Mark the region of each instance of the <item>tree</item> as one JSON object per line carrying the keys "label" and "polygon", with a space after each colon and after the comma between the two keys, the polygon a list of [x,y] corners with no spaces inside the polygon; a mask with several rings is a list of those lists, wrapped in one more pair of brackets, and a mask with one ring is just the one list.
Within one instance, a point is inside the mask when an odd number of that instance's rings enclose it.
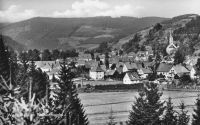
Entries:
{"label": "tree", "polygon": [[40,51],[36,49],[35,48],[32,52],[32,60],[35,61],[40,61],[41,60],[40,57]]}
{"label": "tree", "polygon": [[[4,45],[3,38],[3,37],[4,36],[0,35],[0,84],[4,83],[3,82],[1,76],[5,79],[8,84],[10,73],[10,69],[8,55],[8,50],[6,50]],[[1,94],[5,93],[5,89],[2,88],[2,86],[0,86],[0,94]]]}
{"label": "tree", "polygon": [[196,72],[196,75],[200,76],[200,59],[199,57],[196,64],[196,70],[197,68]]}
{"label": "tree", "polygon": [[97,54],[96,59],[96,61],[100,61],[100,58]]}
{"label": "tree", "polygon": [[[23,72],[20,77],[22,79],[23,79],[22,83],[20,83],[21,91],[21,96],[26,97],[24,98],[28,99],[29,88],[30,80],[32,80],[32,86],[31,84],[32,90],[31,94],[32,93],[35,93],[35,96],[36,100],[44,98],[46,95],[46,89],[48,88],[46,88],[49,83],[48,75],[40,69],[36,69],[36,65],[35,65],[34,61],[31,61],[31,64],[29,66],[27,71],[21,71]],[[25,73],[26,75],[23,74]]]}
{"label": "tree", "polygon": [[156,84],[154,83],[146,83],[145,86],[141,92],[139,92],[139,96],[136,100],[132,106],[132,110],[129,115],[129,118],[128,125],[157,125],[161,123],[160,116],[162,115],[165,108],[163,105],[165,103],[160,101],[160,97],[162,96],[162,93],[160,93]]}
{"label": "tree", "polygon": [[52,59],[55,60],[59,58],[60,52],[58,49],[54,49],[52,52]]}
{"label": "tree", "polygon": [[174,64],[177,65],[175,64],[179,64],[183,63],[185,59],[185,55],[182,49],[180,47],[176,52],[174,58]]}
{"label": "tree", "polygon": [[189,111],[185,111],[185,105],[182,101],[180,105],[180,110],[181,110],[179,114],[178,115],[178,120],[177,125],[188,125],[189,121],[189,115],[187,115],[187,112]]}
{"label": "tree", "polygon": [[153,30],[156,32],[162,29],[162,25],[159,23],[158,23],[154,26]]}
{"label": "tree", "polygon": [[60,90],[58,93],[58,99],[55,103],[57,108],[58,107],[59,107],[56,112],[58,113],[62,113],[64,110],[64,114],[62,115],[66,116],[65,120],[63,119],[65,122],[67,118],[68,123],[66,124],[73,125],[88,125],[89,123],[86,115],[85,114],[83,107],[79,98],[78,99],[78,94],[76,90],[76,88],[72,81],[72,77],[73,79],[75,75],[71,71],[71,67],[69,64],[67,67],[65,63],[61,64],[61,70],[59,74],[60,76],[59,87],[60,85]]}
{"label": "tree", "polygon": [[163,125],[177,125],[177,115],[176,117],[175,112],[173,108],[173,103],[171,102],[171,98],[169,98],[167,104],[166,108],[166,112],[163,119],[162,124]]}
{"label": "tree", "polygon": [[185,74],[184,74],[178,79],[180,79],[180,83],[178,83],[184,86],[189,85],[192,81],[189,75]]}
{"label": "tree", "polygon": [[4,79],[8,80],[9,76],[9,63],[8,54],[8,50],[6,50],[3,42],[3,37],[4,36],[0,35],[0,75],[2,75]]}
{"label": "tree", "polygon": [[[194,109],[193,120],[192,120],[192,125],[199,125],[200,122],[200,98],[198,97],[195,105],[196,105],[196,109]],[[199,96],[199,95],[198,95]]]}
{"label": "tree", "polygon": [[110,46],[109,48],[108,42],[104,42],[100,43],[100,44],[96,51],[100,53],[102,53],[110,51]]}
{"label": "tree", "polygon": [[28,53],[24,52],[20,52],[19,57],[20,61],[23,65],[25,72],[28,68],[28,66],[29,58]]}
{"label": "tree", "polygon": [[115,118],[113,115],[113,111],[111,106],[110,116],[108,118],[109,120],[108,125],[116,125]]}
{"label": "tree", "polygon": [[106,70],[107,69],[109,69],[109,62],[107,58],[105,61]]}
{"label": "tree", "polygon": [[45,61],[50,61],[51,59],[51,54],[49,50],[47,49],[45,49],[42,54],[42,60]]}

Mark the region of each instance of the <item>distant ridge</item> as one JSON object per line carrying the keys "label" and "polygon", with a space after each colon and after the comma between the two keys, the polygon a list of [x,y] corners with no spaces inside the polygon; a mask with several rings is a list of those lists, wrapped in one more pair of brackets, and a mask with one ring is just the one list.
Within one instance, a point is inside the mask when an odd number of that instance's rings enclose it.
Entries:
{"label": "distant ridge", "polygon": [[55,49],[53,48],[62,49],[69,49],[82,47],[87,48],[98,46],[102,42],[111,42],[129,35],[147,27],[151,26],[159,22],[163,21],[168,20],[167,18],[155,17],[142,17],[144,18],[128,17],[124,16],[124,17],[113,18],[108,16],[104,17],[99,17],[77,18],[61,18],[41,17],[37,17],[22,21],[10,24],[0,29],[3,34],[10,37],[14,40],[30,49],[36,48],[39,49]]}

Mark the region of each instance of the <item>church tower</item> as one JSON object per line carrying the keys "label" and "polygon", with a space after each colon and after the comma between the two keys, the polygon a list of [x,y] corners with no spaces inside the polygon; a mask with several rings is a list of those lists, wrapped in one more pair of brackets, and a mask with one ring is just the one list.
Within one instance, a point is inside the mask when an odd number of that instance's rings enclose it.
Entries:
{"label": "church tower", "polygon": [[167,46],[166,51],[168,55],[172,55],[176,50],[177,48],[175,44],[174,43],[173,37],[172,34],[172,30],[170,30],[169,33],[168,41],[169,45]]}

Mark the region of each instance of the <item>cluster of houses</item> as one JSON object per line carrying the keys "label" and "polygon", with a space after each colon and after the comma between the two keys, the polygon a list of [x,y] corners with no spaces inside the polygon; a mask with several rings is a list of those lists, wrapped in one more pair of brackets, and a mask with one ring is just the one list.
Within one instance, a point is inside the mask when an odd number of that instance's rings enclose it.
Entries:
{"label": "cluster of houses", "polygon": [[[153,57],[153,51],[151,47],[150,46],[146,46],[146,50],[145,51],[131,52],[127,54],[122,55],[118,55],[116,50],[109,53],[107,59],[105,55],[105,54],[98,53],[94,53],[93,56],[91,54],[85,53],[79,53],[79,56],[75,58],[71,59],[75,62],[75,66],[78,67],[83,67],[89,71],[88,74],[89,78],[91,78],[87,80],[96,80],[107,81],[105,80],[122,81],[124,85],[125,84],[133,84],[140,83],[144,80],[148,80],[148,77],[153,73],[152,69],[155,65],[155,60],[151,61],[150,63],[149,58],[149,57]],[[166,52],[170,55],[162,59],[162,60],[158,66],[157,67],[156,71],[158,76],[162,76],[163,79],[168,80],[172,80],[175,78],[180,77],[184,75],[189,75],[191,79],[195,79],[196,77],[196,70],[195,65],[197,61],[198,57],[194,57],[188,56],[185,61],[184,64],[180,64],[174,65],[173,62],[173,56],[169,56],[171,55],[176,51],[178,47],[174,44],[172,35],[170,34],[169,40],[169,44],[166,49]],[[60,67],[59,59],[55,61],[36,61],[36,65],[48,74],[51,80],[53,76],[58,77],[58,74]],[[108,61],[108,65],[106,65],[106,58]],[[98,56],[98,61],[97,59]]]}

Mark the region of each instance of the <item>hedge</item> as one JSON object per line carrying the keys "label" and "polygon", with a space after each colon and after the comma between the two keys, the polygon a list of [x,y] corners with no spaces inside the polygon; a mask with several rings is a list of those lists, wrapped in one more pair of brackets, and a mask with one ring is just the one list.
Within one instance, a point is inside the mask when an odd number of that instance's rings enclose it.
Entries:
{"label": "hedge", "polygon": [[137,89],[141,89],[143,87],[143,83],[138,83],[140,84],[123,84],[109,85],[98,85],[94,86],[94,89],[97,90],[128,90]]}

